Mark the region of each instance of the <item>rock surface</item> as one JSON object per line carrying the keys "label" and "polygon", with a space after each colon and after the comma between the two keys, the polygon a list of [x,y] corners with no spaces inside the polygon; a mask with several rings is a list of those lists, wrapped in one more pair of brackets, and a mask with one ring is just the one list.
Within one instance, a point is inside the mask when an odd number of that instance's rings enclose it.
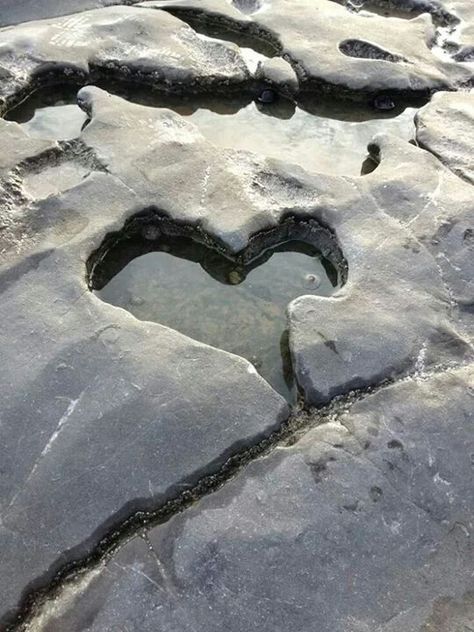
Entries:
{"label": "rock surface", "polygon": [[202,89],[210,90],[244,88],[251,77],[236,45],[203,40],[188,26],[165,12],[123,6],[89,11],[56,19],[25,23],[1,32],[0,74],[6,77],[0,88],[0,104],[4,103],[4,109],[18,102],[25,93],[39,86],[76,80],[85,83],[102,78],[148,83],[153,86],[172,91],[189,90],[196,84]]}
{"label": "rock surface", "polygon": [[250,465],[242,475],[186,513],[130,541],[103,567],[93,570],[61,605],[53,604],[39,629],[50,632],[55,630],[109,632],[122,626],[131,631],[226,630],[238,632],[243,630],[344,632],[375,630],[382,632],[454,632],[469,628],[474,618],[474,603],[472,589],[474,491],[471,482],[474,445],[474,366],[391,386],[354,404],[350,411],[308,433],[296,446],[276,449],[273,454]]}
{"label": "rock surface", "polygon": [[303,90],[330,90],[360,98],[366,95],[374,96],[381,92],[406,93],[425,93],[431,90],[450,89],[472,80],[472,69],[456,63],[448,55],[442,58],[434,54],[430,47],[436,39],[436,29],[427,13],[409,21],[384,17],[371,13],[356,14],[329,0],[318,2],[311,0],[264,0],[255,11],[250,13],[239,11],[237,3],[230,3],[225,0],[151,0],[140,4],[146,7],[164,8],[185,19],[187,15],[200,15],[204,12],[207,20],[227,23],[233,29],[254,33],[274,44],[277,53],[291,62],[298,75]]}
{"label": "rock surface", "polygon": [[115,0],[61,0],[61,2],[56,2],[56,0],[22,0],[21,3],[16,0],[4,0],[2,3],[2,11],[0,15],[0,27],[31,21],[49,18],[71,14],[82,11],[104,7],[122,3]]}
{"label": "rock surface", "polygon": [[[262,380],[248,362],[198,343],[157,324],[139,322],[126,312],[106,305],[88,291],[85,279],[85,262],[90,252],[110,230],[122,227],[125,218],[145,206],[144,201],[114,175],[96,171],[80,184],[65,192],[25,207],[23,240],[32,248],[28,235],[36,235],[36,246],[13,265],[6,266],[1,278],[3,334],[1,456],[3,472],[1,491],[2,615],[16,606],[22,591],[38,576],[50,576],[57,564],[88,553],[112,526],[134,511],[160,503],[223,463],[230,454],[277,428],[288,413],[285,402]],[[13,129],[21,139],[22,131],[13,124]],[[11,137],[0,135],[9,144]]]}
{"label": "rock surface", "polygon": [[420,146],[426,149],[437,157],[457,175],[466,180],[471,184],[474,184],[474,156],[472,150],[474,143],[474,92],[463,94],[457,94],[441,93],[434,95],[430,103],[419,111],[416,119],[417,129],[417,140]]}
{"label": "rock surface", "polygon": [[[0,628],[37,631],[188,630],[282,630],[334,632],[459,632],[474,622],[472,581],[474,509],[472,481],[474,388],[474,228],[472,138],[474,92],[439,92],[417,114],[413,143],[384,133],[384,114],[371,110],[381,129],[368,148],[374,169],[362,177],[311,173],[287,160],[284,146],[279,160],[211,143],[187,118],[168,108],[140,106],[91,84],[78,92],[77,102],[89,119],[77,139],[56,142],[32,137],[17,123],[0,119],[0,294],[1,341],[0,472]],[[226,98],[237,90],[248,96],[263,86],[293,98],[327,89],[330,94],[368,101],[380,93],[396,101],[434,90],[453,90],[472,82],[472,63],[458,54],[468,51],[473,18],[468,2],[392,0],[399,17],[381,17],[372,2],[356,13],[331,0],[153,1],[134,6],[95,8],[96,2],[65,3],[61,10],[81,12],[61,18],[48,2],[5,8],[2,24],[24,23],[0,30],[0,109],[2,113],[38,87],[73,81],[79,85],[111,79],[191,95],[210,93]],[[91,276],[111,241],[133,230],[143,240],[153,240],[166,223],[236,258],[247,247],[263,252],[271,236],[309,235],[339,270],[344,284],[329,298],[302,295],[288,306],[289,343],[295,376],[308,413],[295,408],[285,430],[273,435],[290,416],[289,408],[246,360],[200,343],[162,325],[137,320],[125,310],[108,305],[91,292]],[[186,23],[205,25],[270,41],[276,52],[252,73],[238,44],[206,38]],[[165,525],[145,526],[170,500],[175,514]],[[230,456],[244,464],[262,452],[269,451],[226,482]],[[178,515],[187,489],[197,505]],[[114,553],[109,546],[115,536],[122,547]],[[449,35],[458,39],[457,49],[446,44]],[[71,562],[85,567],[75,578]],[[260,116],[273,115],[264,104]]]}

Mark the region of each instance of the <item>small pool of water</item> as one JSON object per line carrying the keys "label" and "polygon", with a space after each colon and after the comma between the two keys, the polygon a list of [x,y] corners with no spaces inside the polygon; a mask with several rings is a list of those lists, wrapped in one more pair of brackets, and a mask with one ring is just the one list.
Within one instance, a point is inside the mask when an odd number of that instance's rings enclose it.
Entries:
{"label": "small pool of water", "polygon": [[108,253],[101,263],[101,268],[106,271],[105,286],[95,292],[102,300],[128,310],[138,319],[159,322],[194,339],[247,358],[267,381],[292,404],[296,399],[296,387],[294,382],[288,345],[286,309],[291,300],[305,294],[330,296],[340,284],[337,270],[314,246],[298,241],[290,241],[268,250],[245,266],[231,261],[219,253],[187,237],[168,237],[153,245],[153,251],[143,254],[144,242],[138,238],[125,239],[119,247]]}
{"label": "small pool of water", "polygon": [[53,94],[49,95],[42,92],[26,100],[16,108],[6,114],[5,119],[18,122],[29,136],[51,140],[68,140],[78,137],[87,120],[87,115],[76,105],[76,91],[69,93],[63,98],[59,98]]}
{"label": "small pool of water", "polygon": [[393,134],[408,141],[414,137],[414,108],[408,108],[396,117],[354,121],[328,117],[321,113],[310,113],[298,107],[289,110],[287,118],[278,110],[279,106],[260,106],[253,102],[233,113],[226,115],[203,109],[198,110],[190,115],[188,119],[198,126],[202,134],[214,144],[222,147],[246,150],[290,163],[296,163],[308,171],[336,175],[361,175],[364,161],[367,155],[367,146],[375,134],[382,132]]}
{"label": "small pool of water", "polygon": [[[355,105],[330,103],[304,104],[300,107],[281,99],[270,105],[261,105],[253,102],[231,99],[207,99],[168,97],[128,87],[125,91],[115,90],[131,101],[150,106],[170,108],[194,123],[208,140],[217,146],[249,151],[299,165],[308,171],[337,175],[363,175],[368,172],[364,163],[367,156],[367,145],[376,134],[382,132],[393,134],[407,141],[413,139],[415,107],[409,107],[397,112],[378,112],[372,109]],[[87,122],[87,116],[75,103],[77,90],[71,90],[61,95],[61,99],[54,101],[50,90],[38,92],[6,115],[6,119],[18,121],[31,136],[55,140],[64,140],[78,137]]]}

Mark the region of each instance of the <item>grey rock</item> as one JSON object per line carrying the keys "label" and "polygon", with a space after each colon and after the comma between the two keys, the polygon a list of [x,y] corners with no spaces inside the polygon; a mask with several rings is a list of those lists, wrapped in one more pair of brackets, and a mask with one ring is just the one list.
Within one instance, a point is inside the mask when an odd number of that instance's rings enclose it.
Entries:
{"label": "grey rock", "polygon": [[115,556],[67,587],[57,600],[45,605],[34,629],[42,632],[69,631],[110,632],[122,626],[133,632],[191,630],[267,631],[372,632],[456,632],[473,624],[474,608],[472,570],[474,562],[472,539],[474,504],[472,481],[474,386],[473,365],[419,380],[407,381],[385,389],[354,404],[350,410],[306,434],[295,446],[277,449],[269,456],[255,462],[220,491],[202,500],[199,505],[125,544]]}
{"label": "grey rock", "polygon": [[[83,575],[41,613],[31,629],[111,630],[124,625],[136,630],[239,629],[362,631],[418,630],[420,625],[462,625],[472,608],[469,588],[473,502],[467,455],[472,453],[472,368],[452,368],[472,361],[474,336],[474,224],[469,165],[470,97],[439,97],[418,116],[417,142],[427,150],[382,134],[369,147],[378,168],[364,178],[310,174],[286,161],[214,146],[193,125],[171,110],[137,106],[90,85],[79,92],[78,102],[92,120],[76,140],[58,143],[30,138],[17,124],[0,120],[0,276],[2,339],[0,430],[0,483],[1,619],[17,608],[23,595],[51,580],[59,568],[97,552],[98,543],[138,511],[152,511],[222,466],[229,456],[271,434],[289,414],[288,407],[245,360],[199,343],[158,324],[136,320],[130,313],[102,302],[87,286],[87,262],[95,251],[145,209],[154,209],[216,241],[234,256],[259,232],[305,221],[325,237],[323,252],[349,267],[345,285],[329,299],[302,295],[287,308],[295,376],[309,405],[327,402],[339,394],[352,404],[351,390],[373,387],[408,374],[415,377],[364,399],[343,415],[310,432],[294,447],[277,449],[192,510],[142,537],[135,536],[112,560]],[[0,112],[45,83],[75,79],[82,83],[111,76],[174,91],[225,93],[247,90],[264,78],[275,92],[329,89],[356,97],[452,89],[472,79],[469,63],[437,56],[433,42],[441,28],[427,15],[406,21],[350,13],[333,2],[185,1],[92,10],[66,17],[22,24],[0,31]],[[271,40],[282,59],[268,60],[251,76],[237,45],[209,41],[159,7],[192,11]],[[449,152],[436,131],[447,116],[453,125]],[[469,13],[465,3],[443,2],[444,11],[459,11],[462,28]],[[155,237],[156,225],[145,226],[143,238]],[[449,107],[432,116],[433,108],[449,100]],[[441,15],[437,2],[429,4],[431,16]],[[53,15],[43,2],[36,15]]]}
{"label": "grey rock", "polygon": [[[137,107],[96,89],[86,88],[79,93],[80,102],[93,114],[93,120],[81,137],[120,180],[139,191],[146,204],[157,204],[182,221],[195,223],[227,245],[232,253],[245,247],[253,233],[275,225],[290,212],[309,216],[334,229],[349,267],[349,281],[331,300],[310,296],[300,298],[289,306],[290,344],[296,376],[308,402],[321,402],[354,388],[362,388],[397,374],[413,370],[424,360],[442,362],[472,354],[471,348],[456,331],[450,320],[450,295],[433,256],[409,231],[390,218],[391,208],[403,213],[414,186],[413,179],[420,183],[428,197],[437,186],[439,169],[448,180],[455,178],[428,154],[387,137],[379,140],[380,145],[396,148],[410,157],[400,167],[395,187],[391,169],[382,166],[369,177],[349,179],[326,176],[310,176],[295,167],[290,170],[278,161],[265,160],[252,155],[217,149],[201,137],[196,128],[169,111]],[[162,168],[174,162],[177,135],[188,140],[180,149],[182,156],[187,155],[177,173]],[[131,138],[138,140],[138,133],[144,137],[125,158],[119,148],[133,145]],[[419,175],[431,169],[436,183],[424,185]],[[152,135],[162,124],[177,131],[167,136]],[[193,190],[201,191],[198,206]],[[156,197],[156,190],[166,192],[163,197]],[[402,169],[408,178],[405,185]]]}
{"label": "grey rock", "polygon": [[50,18],[65,15],[116,4],[121,4],[120,0],[61,0],[61,3],[54,0],[22,0],[22,3],[15,0],[3,0],[2,5],[2,10],[0,16],[0,27],[31,21]]}
{"label": "grey rock", "polygon": [[259,95],[257,100],[261,103],[264,104],[269,104],[274,102],[276,98],[276,96],[273,90],[268,89],[264,89]]}
{"label": "grey rock", "polygon": [[1,31],[0,67],[14,78],[0,85],[0,96],[4,102],[3,111],[39,85],[66,82],[74,79],[84,83],[102,78],[147,83],[153,87],[172,92],[183,90],[202,92],[229,89],[236,86],[243,90],[251,77],[237,46],[200,38],[191,28],[166,12],[124,6],[93,10],[56,19],[25,23]]}
{"label": "grey rock", "polygon": [[[433,156],[402,143],[394,142],[377,147],[380,164],[373,176],[377,174],[372,191],[375,200],[409,231],[412,248],[417,240],[433,255],[449,297],[449,313],[454,322],[464,321],[467,328],[467,336],[473,341],[472,317],[474,300],[474,275],[472,251],[469,245],[469,232],[474,224],[474,211],[472,207],[472,187],[455,176]],[[419,170],[407,167],[414,160],[419,160]],[[466,146],[465,164],[469,161],[470,149]],[[457,127],[456,116],[453,112],[453,127]]]}
{"label": "grey rock", "polygon": [[1,269],[2,366],[0,379],[2,386],[0,525],[2,617],[17,606],[22,593],[32,582],[48,582],[59,565],[88,554],[108,531],[136,510],[154,507],[218,468],[232,453],[274,430],[289,413],[285,403],[245,360],[203,345],[158,324],[139,322],[126,312],[105,304],[88,291],[85,279],[85,260],[107,233],[122,226],[125,219],[143,206],[136,194],[112,175],[95,172],[75,187],[36,204],[31,231],[38,235],[34,250]]}
{"label": "grey rock", "polygon": [[436,28],[427,12],[411,20],[388,19],[375,14],[351,13],[344,6],[328,1],[315,3],[311,0],[274,0],[264,3],[262,9],[251,15],[244,14],[224,0],[151,0],[141,5],[177,11],[184,17],[185,13],[205,14],[208,20],[226,23],[236,30],[260,34],[262,38],[273,42],[279,55],[290,61],[298,76],[301,89],[319,92],[324,88],[354,98],[374,97],[381,92],[428,94],[432,90],[453,89],[471,80],[472,74],[469,68],[448,56],[438,56],[433,49],[436,38]]}
{"label": "grey rock", "polygon": [[474,158],[472,149],[474,145],[474,93],[440,93],[434,95],[430,103],[419,111],[416,116],[417,140],[420,146],[434,154],[438,158],[455,173],[472,184],[474,184]]}

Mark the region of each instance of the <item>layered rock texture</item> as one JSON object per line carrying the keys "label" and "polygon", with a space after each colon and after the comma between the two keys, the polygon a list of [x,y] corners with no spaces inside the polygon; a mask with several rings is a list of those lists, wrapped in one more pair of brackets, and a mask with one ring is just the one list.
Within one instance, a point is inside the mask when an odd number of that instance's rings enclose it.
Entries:
{"label": "layered rock texture", "polygon": [[[1,315],[0,494],[0,629],[50,632],[177,631],[464,632],[474,629],[474,96],[474,8],[469,0],[375,0],[362,3],[327,0],[162,0],[127,3],[79,1],[4,3],[0,11],[0,112],[4,116],[39,89],[54,93],[73,85],[86,123],[75,139],[63,141],[31,134],[17,121],[0,118],[0,311]],[[293,407],[259,375],[252,363],[104,302],[92,290],[108,248],[124,236],[150,243],[169,234],[190,238],[236,261],[248,251],[256,257],[276,242],[299,239],[315,244],[339,272],[341,285],[330,297],[302,294],[287,306],[289,346],[299,398]],[[214,141],[176,108],[160,107],[159,100],[173,96],[189,103],[217,100],[223,112],[230,99],[259,100],[261,116],[272,115],[273,100],[313,112],[324,100],[329,117],[342,107],[351,126],[360,112],[379,121],[379,133],[370,140],[365,175],[332,175],[289,162],[283,144],[279,160]],[[416,104],[412,141],[383,132],[388,110]],[[156,105],[136,103],[138,89],[156,96]]]}

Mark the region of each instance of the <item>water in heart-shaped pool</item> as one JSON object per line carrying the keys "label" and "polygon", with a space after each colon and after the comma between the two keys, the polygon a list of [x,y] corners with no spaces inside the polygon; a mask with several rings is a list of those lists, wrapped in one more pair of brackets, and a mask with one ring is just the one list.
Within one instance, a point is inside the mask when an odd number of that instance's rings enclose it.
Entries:
{"label": "water in heart-shaped pool", "polygon": [[100,258],[100,265],[95,268],[92,286],[103,301],[128,309],[137,319],[158,322],[177,330],[197,340],[239,355],[249,360],[266,380],[290,402],[295,401],[296,393],[288,346],[286,307],[291,300],[304,294],[330,296],[341,283],[341,275],[336,266],[323,256],[315,245],[298,240],[291,239],[261,250],[257,256],[243,263],[242,258],[230,259],[222,253],[188,236],[152,235],[157,239],[147,240],[137,235],[119,239]]}

